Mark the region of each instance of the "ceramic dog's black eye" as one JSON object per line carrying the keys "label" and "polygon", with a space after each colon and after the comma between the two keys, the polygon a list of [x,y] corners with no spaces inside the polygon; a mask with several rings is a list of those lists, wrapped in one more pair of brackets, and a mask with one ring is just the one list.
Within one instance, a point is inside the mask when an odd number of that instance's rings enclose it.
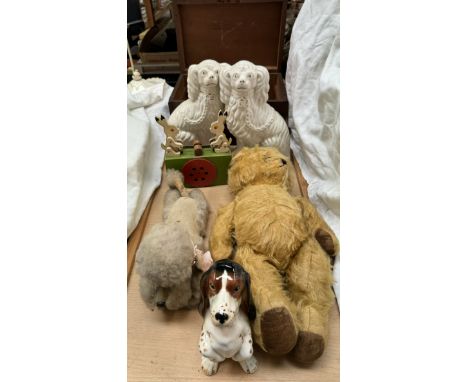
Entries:
{"label": "ceramic dog's black eye", "polygon": [[211,284],[210,282],[209,287],[214,290],[215,288],[215,286],[212,282]]}
{"label": "ceramic dog's black eye", "polygon": [[239,286],[235,286],[233,290],[235,291],[233,292],[237,292],[241,289],[240,288]]}

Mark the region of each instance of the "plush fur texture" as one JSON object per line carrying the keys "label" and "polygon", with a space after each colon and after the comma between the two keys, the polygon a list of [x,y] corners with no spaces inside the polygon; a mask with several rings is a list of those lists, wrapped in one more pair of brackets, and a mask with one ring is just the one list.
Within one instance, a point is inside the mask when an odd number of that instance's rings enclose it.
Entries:
{"label": "plush fur texture", "polygon": [[220,82],[220,97],[225,106],[228,113],[227,122],[230,131],[237,139],[237,147],[251,147],[256,145],[277,147],[285,155],[289,156],[290,147],[288,127],[282,116],[267,104],[269,88],[269,74],[267,68],[242,60],[232,66],[225,63],[221,63]]}
{"label": "plush fur texture", "polygon": [[204,60],[198,64],[190,65],[188,72],[187,86],[188,90],[188,99],[180,104],[169,117],[169,124],[174,125],[180,130],[177,139],[182,141],[184,145],[192,145],[195,140],[200,141],[203,145],[207,145],[211,136],[209,128],[211,123],[217,119],[218,111],[224,107],[220,101],[219,94],[219,63],[213,60]]}
{"label": "plush fur texture", "polygon": [[197,189],[188,191],[183,188],[183,176],[180,172],[173,170],[167,170],[167,178],[170,189],[165,194],[163,217],[163,222],[154,225],[148,234],[143,239],[136,256],[136,269],[140,276],[140,291],[143,299],[149,308],[160,307],[165,307],[170,310],[196,306],[200,299],[199,281],[202,273],[193,265],[194,253],[194,245],[201,249],[206,228],[208,212],[208,204],[202,192]]}
{"label": "plush fur texture", "polygon": [[211,250],[214,260],[230,258],[241,264],[250,275],[253,299],[258,312],[253,325],[254,339],[264,350],[273,354],[291,354],[297,361],[308,364],[312,362],[322,354],[328,337],[328,315],[334,300],[330,257],[338,253],[338,239],[307,198],[292,197],[288,191],[288,159],[276,149],[255,147],[242,149],[233,159],[228,175],[228,185],[236,197],[231,203],[219,210],[210,239]]}

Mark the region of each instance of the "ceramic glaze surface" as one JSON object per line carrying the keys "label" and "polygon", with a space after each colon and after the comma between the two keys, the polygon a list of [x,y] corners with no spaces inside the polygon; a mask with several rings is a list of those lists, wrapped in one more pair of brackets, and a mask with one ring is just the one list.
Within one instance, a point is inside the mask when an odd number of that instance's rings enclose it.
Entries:
{"label": "ceramic glaze surface", "polygon": [[279,113],[272,108],[267,102],[269,89],[269,74],[266,68],[252,63],[248,61],[242,60],[233,65],[222,63],[220,73],[220,97],[228,114],[227,119],[227,125],[232,133],[237,139],[237,147],[251,147],[257,145],[275,147],[289,157],[289,131],[286,123]]}
{"label": "ceramic glaze surface", "polygon": [[211,123],[217,119],[219,110],[223,108],[219,95],[219,63],[213,60],[205,60],[197,64],[191,65],[188,70],[187,88],[188,90],[188,99],[180,104],[173,112],[169,118],[169,123],[176,126],[180,131],[177,139],[182,141],[184,145],[192,145],[195,140],[199,141],[204,145],[208,144],[211,137],[210,128]]}

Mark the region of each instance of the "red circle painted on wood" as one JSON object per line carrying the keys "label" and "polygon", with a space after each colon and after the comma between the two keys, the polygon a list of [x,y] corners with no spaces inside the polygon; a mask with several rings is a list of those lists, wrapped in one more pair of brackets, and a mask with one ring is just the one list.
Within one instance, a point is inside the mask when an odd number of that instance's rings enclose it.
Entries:
{"label": "red circle painted on wood", "polygon": [[213,185],[217,175],[217,170],[215,166],[209,161],[205,159],[192,159],[185,163],[185,164],[182,168],[182,172],[184,176],[185,183],[191,187],[205,187]]}

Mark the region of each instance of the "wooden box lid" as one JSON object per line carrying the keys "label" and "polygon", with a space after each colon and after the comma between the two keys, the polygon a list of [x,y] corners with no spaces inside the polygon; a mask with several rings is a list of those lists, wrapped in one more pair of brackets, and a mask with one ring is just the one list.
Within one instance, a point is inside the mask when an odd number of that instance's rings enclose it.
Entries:
{"label": "wooden box lid", "polygon": [[287,0],[173,0],[172,3],[174,20],[176,27],[178,51],[181,72],[186,72],[191,64],[196,64],[208,58],[221,62],[233,64],[240,60],[248,60],[258,65],[263,65],[271,72],[279,72],[282,58]]}

